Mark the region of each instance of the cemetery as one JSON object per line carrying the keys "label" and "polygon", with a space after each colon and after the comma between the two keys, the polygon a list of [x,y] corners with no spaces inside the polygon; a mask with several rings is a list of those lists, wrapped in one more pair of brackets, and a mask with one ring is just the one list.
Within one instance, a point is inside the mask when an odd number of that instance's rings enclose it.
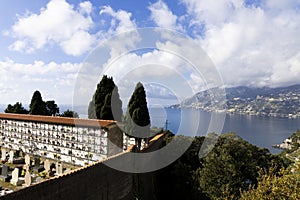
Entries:
{"label": "cemetery", "polygon": [[[59,176],[84,166],[103,161],[110,157],[119,153],[127,151],[129,147],[135,144],[135,138],[125,135],[117,125],[115,121],[105,120],[78,119],[49,116],[25,115],[16,114],[0,113],[0,196],[43,182],[57,176]],[[147,146],[144,140],[142,140],[142,148]]]}
{"label": "cemetery", "polygon": [[[35,156],[31,156],[27,153],[24,157],[24,153],[20,151],[16,152],[12,151],[6,152],[6,150],[2,148],[1,155],[0,174],[0,196],[4,195],[8,193],[12,192],[24,187],[28,187],[34,184],[39,183],[52,177],[60,175],[68,171],[71,171],[78,167],[65,164],[61,163],[54,160],[44,159]],[[16,159],[18,162],[16,163]]]}
{"label": "cemetery", "polygon": [[[117,153],[116,146],[123,150],[123,133],[119,130],[114,121],[79,119],[57,117],[43,116],[24,115],[12,114],[4,114],[0,113],[0,147],[9,150],[22,150],[23,152],[44,158],[47,158],[80,166],[83,166],[106,158]],[[109,140],[113,142],[108,142]]]}

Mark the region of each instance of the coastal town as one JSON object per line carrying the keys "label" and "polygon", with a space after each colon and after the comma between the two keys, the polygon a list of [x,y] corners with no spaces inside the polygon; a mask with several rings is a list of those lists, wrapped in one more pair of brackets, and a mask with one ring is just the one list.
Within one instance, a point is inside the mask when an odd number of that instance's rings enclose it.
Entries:
{"label": "coastal town", "polygon": [[293,86],[282,88],[257,88],[241,87],[231,88],[225,89],[226,93],[226,99],[224,96],[224,101],[218,101],[217,97],[215,101],[215,94],[218,94],[218,89],[215,88],[213,89],[197,93],[196,95],[192,97],[187,99],[180,104],[174,105],[170,108],[188,108],[197,109],[210,112],[225,112],[234,114],[251,115],[272,117],[289,118],[300,118],[300,86],[298,85]]}

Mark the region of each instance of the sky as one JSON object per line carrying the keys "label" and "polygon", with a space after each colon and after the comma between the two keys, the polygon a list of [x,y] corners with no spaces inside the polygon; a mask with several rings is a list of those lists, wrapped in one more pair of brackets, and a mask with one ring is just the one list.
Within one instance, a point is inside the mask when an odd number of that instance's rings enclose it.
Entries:
{"label": "sky", "polygon": [[[34,91],[39,89],[44,100],[54,100],[59,104],[85,103],[89,101],[104,71],[117,81],[121,98],[128,100],[137,81],[144,82],[147,94],[152,104],[171,104],[210,86],[210,81],[216,77],[202,72],[197,74],[191,64],[201,65],[204,61],[203,54],[207,55],[211,62],[209,66],[215,69],[223,85],[227,87],[244,85],[254,87],[274,87],[300,84],[300,2],[296,0],[144,0],[99,0],[95,1],[61,0],[1,0],[0,12],[0,104],[20,102],[28,105]],[[165,33],[174,32],[182,35],[167,38],[163,33],[153,42],[150,49],[145,48],[155,33],[150,30],[135,35],[133,31],[150,27],[166,29]],[[83,87],[78,86],[85,70],[89,70],[89,78],[91,82]],[[96,65],[88,66],[91,60],[97,60]],[[108,46],[108,55],[100,52]],[[111,40],[116,37],[117,45]]]}

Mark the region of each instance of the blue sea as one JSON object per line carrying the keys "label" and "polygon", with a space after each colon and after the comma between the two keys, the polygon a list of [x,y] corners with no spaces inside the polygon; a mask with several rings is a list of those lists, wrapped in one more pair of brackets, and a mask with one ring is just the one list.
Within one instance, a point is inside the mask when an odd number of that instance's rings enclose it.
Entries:
{"label": "blue sea", "polygon": [[234,114],[210,113],[192,109],[183,109],[185,110],[167,108],[163,109],[154,108],[150,110],[151,120],[152,126],[162,127],[166,128],[166,119],[167,123],[168,129],[177,134],[194,136],[195,135],[205,135],[213,130],[219,134],[222,134],[230,132],[234,132],[245,140],[260,147],[269,149],[272,153],[276,154],[282,151],[271,146],[275,144],[279,144],[300,128],[300,119],[292,119],[282,118],[266,117]]}

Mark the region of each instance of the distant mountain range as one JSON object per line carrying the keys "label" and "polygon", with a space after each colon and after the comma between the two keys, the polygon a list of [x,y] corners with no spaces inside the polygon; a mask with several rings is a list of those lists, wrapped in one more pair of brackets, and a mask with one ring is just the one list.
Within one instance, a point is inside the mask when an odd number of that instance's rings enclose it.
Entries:
{"label": "distant mountain range", "polygon": [[[256,115],[280,117],[286,117],[295,118],[300,117],[300,85],[293,85],[293,86],[273,88],[266,87],[258,88],[254,88],[243,86],[222,89],[218,88],[212,88],[212,89],[200,92],[193,96],[184,100],[181,104],[173,105],[169,107],[174,108],[191,108],[209,111],[225,112],[234,113]],[[222,96],[227,98],[221,98]]]}

